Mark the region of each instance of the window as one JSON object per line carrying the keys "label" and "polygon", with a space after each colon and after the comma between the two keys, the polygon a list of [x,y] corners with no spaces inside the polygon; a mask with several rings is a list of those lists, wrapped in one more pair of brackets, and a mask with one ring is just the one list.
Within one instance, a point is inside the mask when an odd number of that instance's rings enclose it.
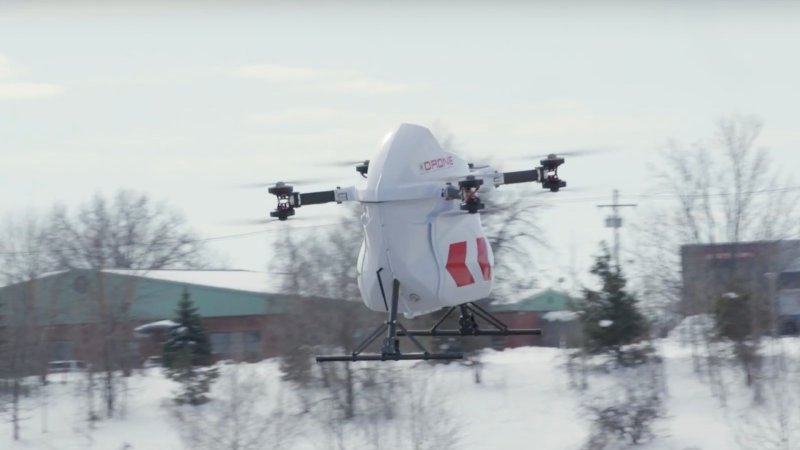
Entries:
{"label": "window", "polygon": [[261,356],[261,337],[259,331],[244,331],[242,332],[233,332],[211,333],[209,337],[212,349],[212,354],[224,357],[236,357]]}
{"label": "window", "polygon": [[73,358],[73,343],[70,341],[53,341],[48,344],[48,352],[49,360],[69,360]]}
{"label": "window", "polygon": [[231,333],[211,333],[209,337],[211,344],[212,354],[217,355],[227,355],[230,351],[230,347]]}

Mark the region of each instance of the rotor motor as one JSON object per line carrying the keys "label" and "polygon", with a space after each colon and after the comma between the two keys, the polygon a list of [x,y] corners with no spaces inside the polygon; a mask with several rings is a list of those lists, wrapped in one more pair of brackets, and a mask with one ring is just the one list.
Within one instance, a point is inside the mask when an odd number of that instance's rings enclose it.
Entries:
{"label": "rotor motor", "polygon": [[270,212],[270,217],[276,218],[281,221],[285,221],[291,216],[295,215],[294,207],[298,204],[297,198],[297,194],[293,192],[293,187],[282,182],[278,182],[275,186],[269,188],[268,192],[277,197],[277,205],[276,209]]}
{"label": "rotor motor", "polygon": [[545,159],[540,160],[541,166],[541,172],[540,177],[543,189],[548,189],[552,192],[556,192],[561,188],[566,186],[566,182],[558,178],[558,167],[564,163],[564,159],[553,154],[551,154]]}
{"label": "rotor motor", "polygon": [[461,193],[462,202],[460,208],[460,209],[468,212],[471,214],[475,214],[480,210],[485,208],[485,205],[482,203],[477,195],[477,192],[484,181],[471,175],[458,182]]}

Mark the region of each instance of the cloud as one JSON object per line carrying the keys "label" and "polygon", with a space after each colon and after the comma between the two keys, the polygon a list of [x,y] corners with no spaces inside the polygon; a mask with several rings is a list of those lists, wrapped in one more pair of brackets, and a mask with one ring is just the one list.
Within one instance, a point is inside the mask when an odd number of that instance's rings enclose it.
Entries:
{"label": "cloud", "polygon": [[43,98],[55,96],[61,94],[64,90],[62,87],[54,84],[44,83],[20,82],[0,82],[0,100],[25,99]]}
{"label": "cloud", "polygon": [[0,54],[0,101],[5,100],[31,99],[51,97],[61,94],[65,90],[61,86],[50,83],[43,83],[19,80],[27,72],[4,55]]}
{"label": "cloud", "polygon": [[0,54],[0,79],[9,78],[14,71],[14,67],[10,60],[2,54]]}
{"label": "cloud", "polygon": [[243,78],[256,79],[278,84],[290,84],[301,85],[305,88],[314,88],[333,92],[344,93],[389,94],[404,93],[424,89],[425,85],[389,81],[372,78],[355,70],[343,69],[324,69],[270,64],[255,64],[236,67],[231,71],[232,75]]}
{"label": "cloud", "polygon": [[252,116],[252,120],[255,124],[272,126],[275,125],[298,124],[306,124],[310,121],[327,121],[339,118],[348,113],[331,108],[321,107],[311,107],[307,108],[292,108],[280,112],[263,114],[259,114]]}

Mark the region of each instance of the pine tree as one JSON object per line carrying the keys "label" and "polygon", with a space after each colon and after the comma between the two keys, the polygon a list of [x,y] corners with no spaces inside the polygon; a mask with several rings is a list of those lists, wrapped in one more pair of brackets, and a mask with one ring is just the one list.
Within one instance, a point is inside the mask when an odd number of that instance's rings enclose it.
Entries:
{"label": "pine tree", "polygon": [[181,404],[199,405],[208,401],[207,394],[211,384],[218,376],[218,371],[212,367],[207,367],[212,363],[211,346],[202,324],[201,319],[191,300],[188,290],[184,289],[177,310],[176,326],[171,330],[163,350],[163,359],[166,375],[171,379],[181,384],[180,390],[176,393],[175,402]]}
{"label": "pine tree", "polygon": [[611,257],[607,248],[603,247],[603,251],[597,258],[590,272],[602,280],[602,287],[600,291],[584,290],[584,298],[580,305],[582,325],[586,350],[593,353],[613,352],[619,363],[625,364],[624,346],[634,343],[645,337],[648,331],[648,325],[645,318],[638,309],[636,297],[625,290],[626,279],[620,268],[611,263]]}

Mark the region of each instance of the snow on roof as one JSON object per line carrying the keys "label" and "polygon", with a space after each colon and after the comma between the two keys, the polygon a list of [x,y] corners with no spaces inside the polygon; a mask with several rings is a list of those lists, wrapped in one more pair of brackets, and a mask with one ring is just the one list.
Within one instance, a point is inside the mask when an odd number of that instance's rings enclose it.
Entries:
{"label": "snow on roof", "polygon": [[144,270],[110,269],[103,272],[180,283],[198,285],[258,293],[278,293],[282,291],[282,286],[285,276],[267,273],[241,270]]}
{"label": "snow on roof", "polygon": [[169,319],[153,322],[147,323],[140,326],[134,328],[134,333],[145,334],[161,331],[166,331],[177,326],[179,324]]}
{"label": "snow on roof", "polygon": [[564,310],[559,310],[557,311],[550,311],[546,313],[542,316],[544,320],[550,321],[554,321],[567,322],[576,320],[578,318],[578,314],[576,312]]}

